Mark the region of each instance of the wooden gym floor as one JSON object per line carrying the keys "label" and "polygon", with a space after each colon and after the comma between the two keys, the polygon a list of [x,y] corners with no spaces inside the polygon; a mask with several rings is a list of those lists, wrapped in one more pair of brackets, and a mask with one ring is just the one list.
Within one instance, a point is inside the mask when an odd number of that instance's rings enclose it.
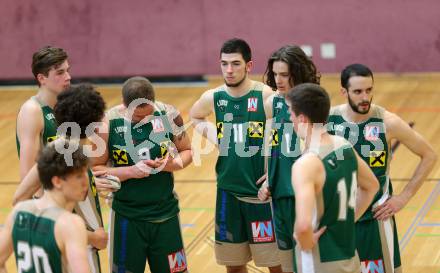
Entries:
{"label": "wooden gym floor", "polygon": [[[214,169],[216,156],[215,151],[201,157],[201,164],[193,164],[184,170],[175,174],[176,181],[175,188],[180,198],[181,222],[190,272],[225,272],[224,268],[216,265],[213,248],[215,195],[216,186]],[[408,273],[440,273],[440,170],[438,164],[410,203],[396,216],[404,271]],[[440,148],[440,122],[436,120],[440,112],[440,73],[431,74],[405,74],[401,75],[383,74],[375,76],[374,102],[401,116],[406,121],[415,123],[414,128],[426,138],[439,154]],[[0,95],[0,225],[4,222],[6,215],[10,212],[12,196],[19,181],[18,162],[15,141],[15,128],[16,116],[20,106],[24,101],[35,93],[35,87],[1,87]],[[204,85],[187,86],[183,85],[155,86],[158,100],[175,105],[181,112],[185,121],[188,121],[188,111],[203,91],[221,84],[222,80],[218,77],[209,77],[208,83]],[[396,193],[400,192],[410,178],[418,161],[417,157],[411,154],[406,147],[400,146],[394,155],[391,171],[391,177]],[[331,95],[332,105],[343,103],[343,98],[339,93],[339,79],[337,75],[323,75],[322,84]],[[120,86],[98,86],[109,107],[120,103]],[[7,263],[8,272],[16,272],[15,262],[12,256]],[[103,273],[108,271],[106,250],[102,252]],[[248,272],[267,272],[267,269],[257,268],[250,264]],[[103,203],[104,218],[107,224],[108,207]],[[254,79],[261,80],[261,76]]]}

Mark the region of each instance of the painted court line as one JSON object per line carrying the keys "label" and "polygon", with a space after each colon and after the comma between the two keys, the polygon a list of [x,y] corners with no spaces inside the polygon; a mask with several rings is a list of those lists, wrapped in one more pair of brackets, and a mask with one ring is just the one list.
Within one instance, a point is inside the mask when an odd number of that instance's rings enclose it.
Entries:
{"label": "painted court line", "polygon": [[436,226],[440,227],[440,223],[420,223],[419,226],[432,227],[438,227]]}
{"label": "painted court line", "polygon": [[405,236],[404,237],[401,244],[400,245],[402,252],[406,247],[413,236],[417,228],[421,223],[423,219],[426,215],[432,206],[440,192],[440,182],[439,180],[429,196],[425,202],[423,206],[412,223],[412,224],[405,235],[408,235],[408,236],[405,241]]}
{"label": "painted court line", "polygon": [[197,207],[183,207],[182,206],[181,211],[213,211],[216,209],[214,208]]}
{"label": "painted court line", "polygon": [[416,232],[415,237],[440,237],[440,234],[438,233],[417,233]]}
{"label": "painted court line", "polygon": [[402,253],[410,241],[410,240],[413,236],[417,228],[429,210],[430,207],[432,206],[440,192],[440,181],[438,181],[435,187],[413,220],[410,226],[404,235],[399,243]]}
{"label": "painted court line", "polygon": [[[399,244],[401,248],[401,250],[403,250],[402,246],[413,227],[415,223],[418,219],[420,216],[420,215],[426,206],[427,203],[430,197],[429,195],[428,199],[425,200],[424,204],[423,204],[421,209],[418,211],[416,215],[412,221],[410,226],[406,231],[400,241]],[[432,194],[434,192],[431,192],[431,196]]]}
{"label": "painted court line", "polygon": [[214,219],[211,219],[201,230],[197,235],[188,245],[185,250],[187,254],[188,255],[192,254],[191,253],[196,247],[199,243],[203,242],[204,238],[214,229],[215,222],[214,224]]}

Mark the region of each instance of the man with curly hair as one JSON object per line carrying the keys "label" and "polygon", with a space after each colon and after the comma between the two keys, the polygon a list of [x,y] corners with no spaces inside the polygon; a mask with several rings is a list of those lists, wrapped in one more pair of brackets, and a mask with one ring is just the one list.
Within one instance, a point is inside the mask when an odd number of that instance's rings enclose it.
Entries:
{"label": "man with curly hair", "polygon": [[272,206],[274,217],[275,232],[277,240],[277,244],[280,251],[280,259],[283,272],[294,272],[294,256],[295,242],[293,238],[293,227],[295,219],[295,201],[291,181],[291,167],[297,158],[301,155],[299,139],[293,129],[293,125],[289,118],[289,112],[285,99],[287,92],[295,86],[304,83],[314,83],[319,84],[320,79],[320,75],[311,59],[307,56],[299,46],[293,45],[286,45],[274,52],[268,60],[265,76],[266,83],[276,92],[265,101],[266,112],[268,113],[267,118],[272,120],[267,125],[270,129],[269,139],[266,142],[268,150],[268,178],[259,191],[259,196],[261,200],[265,200],[272,196]]}

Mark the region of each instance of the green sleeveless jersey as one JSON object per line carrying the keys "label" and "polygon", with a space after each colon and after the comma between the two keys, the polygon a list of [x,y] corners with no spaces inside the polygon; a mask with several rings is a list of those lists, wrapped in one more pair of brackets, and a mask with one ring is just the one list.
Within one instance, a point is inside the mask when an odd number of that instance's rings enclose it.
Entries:
{"label": "green sleeveless jersey", "polygon": [[96,187],[94,176],[90,168],[88,170],[89,184],[89,188],[88,193],[85,200],[77,203],[74,209],[75,213],[82,217],[86,223],[87,229],[91,230],[95,230],[99,227],[103,227],[103,222],[101,210],[100,205],[99,196]]}
{"label": "green sleeveless jersey", "polygon": [[[108,145],[109,157],[114,167],[121,167],[134,165],[141,160],[164,158],[174,148],[172,127],[165,110],[167,106],[159,102],[155,102],[155,108],[156,108],[149,121],[145,123],[132,123],[121,115],[117,107],[110,109],[108,114],[109,120],[109,134]],[[164,220],[176,215],[179,211],[177,197],[174,191],[174,179],[172,173],[163,171],[153,171],[148,177],[137,179],[129,179],[121,183],[121,189],[114,193],[114,197],[112,207],[116,212],[126,217],[131,219],[151,221],[159,221]]]}
{"label": "green sleeveless jersey", "polygon": [[268,160],[268,180],[269,188],[273,198],[292,197],[294,194],[291,179],[291,168],[296,159],[301,155],[300,142],[293,128],[293,123],[290,122],[290,115],[288,111],[288,107],[285,102],[285,98],[281,95],[275,95],[273,101],[273,122],[271,130],[271,135],[269,144],[271,151]]}
{"label": "green sleeveless jersey", "polygon": [[356,250],[355,224],[354,213],[356,202],[357,178],[357,160],[352,146],[345,139],[338,137],[333,137],[333,141],[332,145],[319,146],[319,150],[311,150],[307,152],[316,154],[320,159],[323,165],[325,172],[325,178],[321,193],[317,193],[315,208],[312,218],[312,225],[315,231],[324,226],[328,227],[311,251],[304,251],[300,250],[298,244],[296,247],[296,264],[299,272],[346,272],[357,273],[360,269],[360,262]]}
{"label": "green sleeveless jersey", "polygon": [[34,200],[29,200],[20,203],[14,216],[13,224],[12,237],[18,272],[29,273],[49,272],[56,273],[60,273],[67,272],[67,268],[63,261],[60,250],[57,245],[55,237],[54,229],[57,218],[65,211],[62,208],[54,207],[41,210],[36,207]]}
{"label": "green sleeveless jersey", "polygon": [[[47,143],[51,142],[56,139],[57,127],[57,122],[56,122],[54,114],[53,109],[37,100],[35,96],[31,98],[41,106],[42,115],[44,123],[43,128],[40,134],[40,147],[44,147]],[[20,155],[20,144],[17,133],[16,135],[16,143],[17,147],[18,155]]]}
{"label": "green sleeveless jersey", "polygon": [[357,177],[357,163],[356,156],[352,147],[346,140],[339,139],[341,143],[337,143],[335,147],[322,147],[318,154],[321,159],[325,169],[326,174],[322,192],[317,198],[317,216],[319,223],[319,227],[327,226],[326,232],[319,238],[320,262],[327,262],[351,259],[355,256],[355,227],[354,210],[356,203]]}
{"label": "green sleeveless jersey", "polygon": [[219,152],[219,156],[216,165],[217,183],[217,187],[228,191],[237,196],[248,197],[257,197],[258,189],[256,182],[264,173],[264,159],[262,151],[266,118],[264,110],[262,93],[263,83],[256,82],[254,86],[246,95],[236,98],[229,95],[226,90],[225,86],[219,87],[214,94],[214,102]]}
{"label": "green sleeveless jersey", "polygon": [[378,191],[374,198],[372,203],[359,221],[369,220],[373,219],[372,206],[382,197],[392,193],[391,183],[389,181],[390,153],[386,137],[386,128],[383,120],[383,116],[385,111],[383,108],[376,105],[372,105],[370,110],[372,114],[368,120],[360,123],[353,123],[346,120],[342,114],[342,109],[343,105],[331,108],[328,123],[329,133],[344,137],[351,143],[359,155],[369,166],[377,178],[380,186]]}

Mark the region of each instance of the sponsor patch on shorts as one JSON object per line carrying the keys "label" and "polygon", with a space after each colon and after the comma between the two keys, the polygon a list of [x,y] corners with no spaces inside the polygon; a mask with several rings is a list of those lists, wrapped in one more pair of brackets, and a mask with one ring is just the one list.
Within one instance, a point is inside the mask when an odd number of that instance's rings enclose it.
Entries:
{"label": "sponsor patch on shorts", "polygon": [[361,272],[364,273],[383,273],[385,272],[382,258],[378,260],[366,260],[361,262]]}
{"label": "sponsor patch on shorts", "polygon": [[174,253],[172,253],[168,255],[168,259],[170,270],[171,273],[173,273],[184,272],[187,268],[187,263],[185,254],[184,249],[182,249]]}
{"label": "sponsor patch on shorts", "polygon": [[274,237],[273,226],[271,221],[257,221],[251,223],[253,240],[255,243],[264,242],[272,242],[274,241]]}

